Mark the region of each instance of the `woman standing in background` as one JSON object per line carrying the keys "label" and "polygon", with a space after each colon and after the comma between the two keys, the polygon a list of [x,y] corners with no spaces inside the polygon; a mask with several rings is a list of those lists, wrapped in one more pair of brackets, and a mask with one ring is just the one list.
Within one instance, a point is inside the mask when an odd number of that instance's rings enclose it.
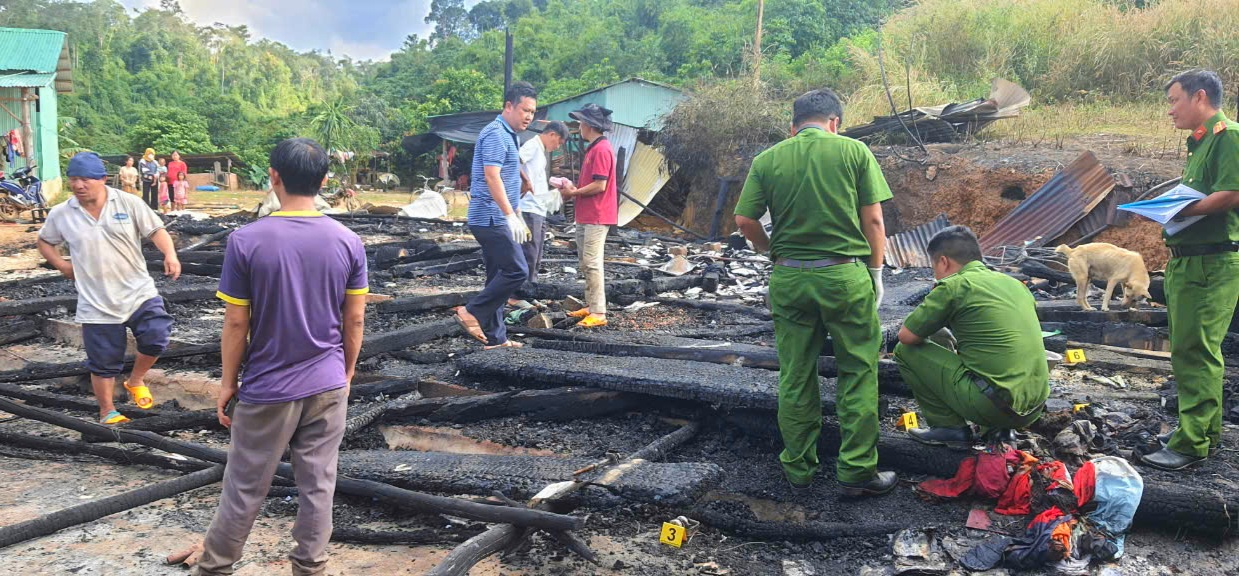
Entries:
{"label": "woman standing in background", "polygon": [[123,191],[132,194],[141,196],[138,188],[139,172],[134,166],[134,158],[128,155],[125,160],[125,165],[119,169],[119,179]]}
{"label": "woman standing in background", "polygon": [[139,163],[139,168],[142,181],[142,195],[145,202],[153,209],[157,210],[159,206],[157,194],[159,170],[160,166],[155,159],[155,151],[151,148],[147,148],[144,154],[143,160]]}

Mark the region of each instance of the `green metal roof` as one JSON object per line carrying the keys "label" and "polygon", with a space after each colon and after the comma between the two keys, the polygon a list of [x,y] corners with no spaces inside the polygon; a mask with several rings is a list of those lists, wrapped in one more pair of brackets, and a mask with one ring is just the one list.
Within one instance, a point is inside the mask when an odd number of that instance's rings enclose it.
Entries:
{"label": "green metal roof", "polygon": [[0,28],[0,70],[15,71],[26,71],[42,73],[57,73],[58,62],[65,45],[66,33],[55,31],[30,29]]}
{"label": "green metal roof", "polygon": [[49,86],[56,77],[56,73],[0,72],[0,88],[41,88]]}

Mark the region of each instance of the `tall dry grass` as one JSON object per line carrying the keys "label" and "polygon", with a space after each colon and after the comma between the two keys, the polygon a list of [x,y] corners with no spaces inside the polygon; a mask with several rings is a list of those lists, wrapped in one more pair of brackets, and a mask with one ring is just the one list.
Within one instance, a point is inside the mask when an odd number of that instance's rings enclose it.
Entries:
{"label": "tall dry grass", "polygon": [[[1218,71],[1228,89],[1226,109],[1233,112],[1239,88],[1239,0],[1160,0],[1143,9],[1119,0],[922,0],[892,16],[880,32],[890,91],[898,109],[969,100],[987,95],[991,78],[1002,77],[1023,85],[1033,95],[1033,104],[1017,119],[1000,121],[978,134],[981,139],[1054,144],[1080,136],[1110,135],[1128,141],[1129,152],[1146,156],[1178,155],[1183,137],[1166,122],[1162,88],[1175,73],[1198,66]],[[853,45],[845,57],[858,87],[848,93],[846,125],[860,124],[892,112],[879,73],[877,50]]]}
{"label": "tall dry grass", "polygon": [[883,28],[888,66],[900,70],[905,63],[944,84],[982,93],[990,78],[1000,75],[1023,85],[1044,101],[1074,100],[1089,95],[1122,100],[1138,100],[1157,96],[1164,83],[1175,73],[1195,66],[1215,69],[1232,89],[1239,83],[1239,0],[1161,0],[1144,9],[1126,7],[1127,3],[1096,0],[923,0],[895,15]]}

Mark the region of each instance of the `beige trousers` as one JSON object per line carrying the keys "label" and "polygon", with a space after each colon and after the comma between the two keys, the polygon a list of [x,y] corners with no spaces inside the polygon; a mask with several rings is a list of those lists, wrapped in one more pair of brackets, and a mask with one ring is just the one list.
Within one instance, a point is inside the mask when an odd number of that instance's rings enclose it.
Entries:
{"label": "beige trousers", "polygon": [[274,404],[237,403],[232,420],[231,441],[219,507],[205,538],[203,553],[197,567],[199,576],[234,574],[233,566],[241,557],[245,543],[268,492],[285,447],[289,447],[298,493],[298,510],[292,533],[297,546],[289,555],[294,576],[325,575],[328,541],[332,531],[332,507],[336,478],[339,446],[343,437],[347,405],[347,388],[339,388],[296,401]]}
{"label": "beige trousers", "polygon": [[576,236],[579,255],[579,265],[586,281],[586,303],[591,313],[600,314],[606,314],[605,278],[603,264],[605,240],[610,226],[604,225],[578,224]]}

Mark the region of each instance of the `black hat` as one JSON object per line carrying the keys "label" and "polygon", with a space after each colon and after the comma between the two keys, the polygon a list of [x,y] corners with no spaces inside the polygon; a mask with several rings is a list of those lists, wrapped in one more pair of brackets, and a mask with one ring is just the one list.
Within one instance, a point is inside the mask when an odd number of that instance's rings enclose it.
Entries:
{"label": "black hat", "polygon": [[610,131],[613,127],[611,119],[612,110],[605,108],[593,103],[588,103],[581,108],[569,114],[572,119],[588,124],[592,127],[602,132]]}

